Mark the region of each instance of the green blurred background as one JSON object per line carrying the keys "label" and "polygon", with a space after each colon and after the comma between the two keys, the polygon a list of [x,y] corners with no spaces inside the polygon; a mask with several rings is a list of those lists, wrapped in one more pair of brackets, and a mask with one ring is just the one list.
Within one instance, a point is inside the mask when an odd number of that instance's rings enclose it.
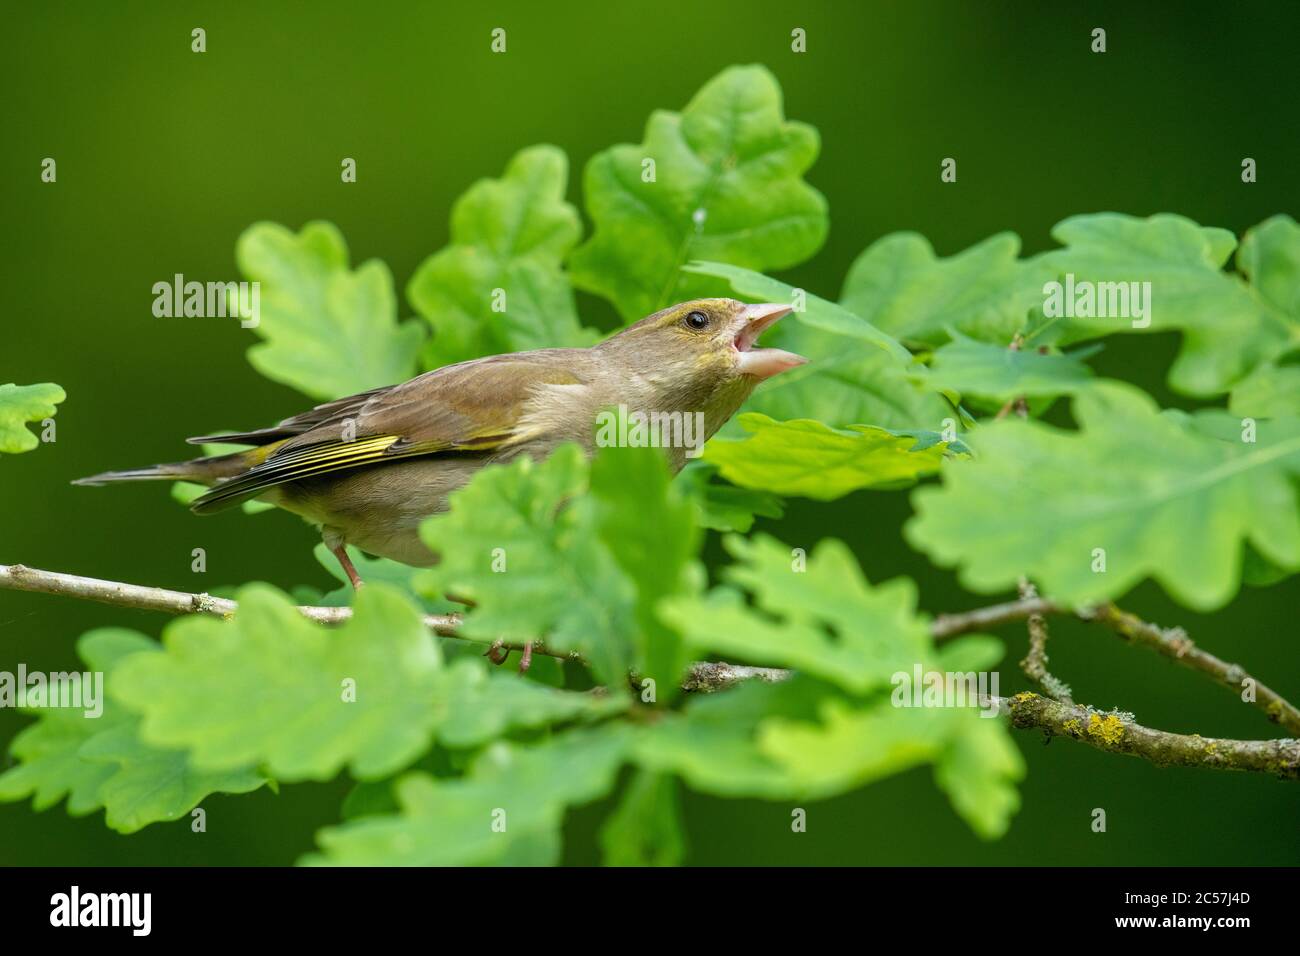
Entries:
{"label": "green blurred background", "polygon": [[[650,110],[681,107],[704,81],[731,63],[766,63],[784,86],[788,115],[819,127],[823,155],[808,177],[830,199],[831,237],[816,259],[783,278],[833,298],[853,257],[885,232],[919,230],[945,256],[1001,229],[1019,233],[1029,254],[1050,246],[1049,227],[1071,213],[1173,211],[1236,232],[1297,204],[1296,4],[1058,5],[1031,3],[527,2],[512,3],[54,3],[7,5],[1,49],[4,314],[0,331],[0,381],[61,383],[70,395],[57,416],[58,442],[0,462],[0,561],[197,591],[260,578],[283,587],[330,583],[311,555],[315,532],[289,515],[193,517],[156,484],[100,490],[69,487],[74,476],[183,456],[183,435],[269,423],[308,405],[302,396],[259,377],[242,356],[253,334],[217,320],[153,318],[151,285],[178,272],[199,280],[234,278],[233,241],[251,221],[330,219],[342,227],[356,261],[381,257],[403,288],[418,262],[446,242],[449,205],[475,178],[498,175],[513,152],[537,141],[561,145],[574,165],[569,198],[581,205],[580,168],[611,142],[637,142]],[[686,796],[692,864],[1294,864],[1300,861],[1300,787],[1261,776],[1172,770],[1018,732],[1029,766],[1022,809],[1003,841],[982,844],[954,815],[924,769],[809,807],[808,833],[791,834],[788,805]],[[207,800],[208,833],[162,824],[126,838],[105,829],[101,814],[72,821],[61,807],[34,816],[27,805],[0,805],[0,864],[287,864],[311,846],[314,830],[336,819],[347,781]],[[1092,629],[1056,623],[1052,667],[1088,702],[1133,710],[1144,723],[1175,731],[1262,738],[1273,728],[1211,683]],[[1198,643],[1249,668],[1292,699],[1300,698],[1295,578],[1207,616],[1188,613],[1145,585],[1124,604],[1159,623],[1185,625]],[[794,501],[777,533],[807,547],[826,534],[847,538],[873,580],[915,575],[932,613],[978,603],[900,541],[906,494],[862,493],[832,505]],[[74,638],[92,627],[121,624],[158,634],[160,616],[0,591],[0,668],[72,669]],[[1113,337],[1094,366],[1187,407],[1161,385],[1177,336]],[[571,814],[566,860],[595,862],[594,833],[608,808],[598,805]],[[1022,628],[1008,626],[1002,692],[1021,690]],[[586,321],[610,328],[615,315],[604,301],[580,299]],[[2,711],[0,740],[5,746],[26,718]],[[940,185],[939,160],[958,158],[958,184]],[[489,31],[508,29],[509,53],[489,53]],[[340,183],[340,159],[357,158],[359,182]],[[1108,29],[1108,53],[1088,51],[1094,26]],[[1240,183],[1242,157],[1258,160],[1259,182]],[[190,53],[190,29],[206,28],[208,53]],[[57,159],[58,184],[39,182],[40,161]],[[190,572],[193,547],[208,551],[207,575]],[[790,30],[807,30],[808,53],[790,52]],[[1108,811],[1108,833],[1090,831],[1094,807]]]}

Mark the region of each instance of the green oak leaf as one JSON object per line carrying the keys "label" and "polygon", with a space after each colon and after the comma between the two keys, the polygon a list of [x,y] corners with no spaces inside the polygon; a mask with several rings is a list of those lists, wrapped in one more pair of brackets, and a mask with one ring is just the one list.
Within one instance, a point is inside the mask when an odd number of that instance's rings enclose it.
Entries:
{"label": "green oak leaf", "polygon": [[[98,718],[87,718],[82,708],[44,708],[31,710],[39,719],[14,736],[9,753],[20,762],[0,776],[0,800],[17,800],[33,795],[33,809],[40,811],[56,804],[66,796],[70,816],[83,816],[101,807],[100,788],[115,770],[112,765],[84,760],[80,755],[81,747],[99,733],[123,724],[130,725],[133,718],[110,699],[103,701],[103,713]],[[126,629],[106,628],[87,632],[77,642],[78,655],[92,671],[105,673],[105,683],[119,661],[130,654],[156,651],[157,644],[142,635]]]}
{"label": "green oak leaf", "polygon": [[466,748],[480,745],[516,729],[533,728],[576,720],[595,720],[623,711],[627,706],[627,696],[601,696],[552,688],[501,670],[490,671],[485,661],[475,658],[457,660],[450,668],[449,693],[445,716],[437,730],[438,739],[448,747]]}
{"label": "green oak leaf", "polygon": [[424,521],[421,537],[443,560],[417,577],[415,586],[425,593],[450,593],[473,603],[460,629],[466,636],[515,643],[544,641],[547,650],[579,653],[605,684],[621,688],[630,669],[656,680],[659,696],[671,697],[686,660],[679,637],[654,614],[660,597],[692,590],[702,575],[694,558],[700,543],[693,502],[672,483],[660,449],[602,447],[590,467],[577,445],[564,445],[539,465],[527,457],[483,469],[466,487],[452,494],[449,511]]}
{"label": "green oak leaf", "polygon": [[81,710],[51,709],[42,712],[40,720],[16,733],[10,745],[10,754],[18,763],[0,775],[0,801],[16,801],[32,795],[32,808],[39,812],[57,804],[66,797],[68,814],[75,817],[88,814],[101,807],[100,789],[105,781],[112,776],[115,768],[110,764],[88,761],[80,756],[80,747],[102,730],[99,723],[85,718]]}
{"label": "green oak leaf", "polygon": [[813,420],[779,422],[758,413],[744,413],[737,422],[751,436],[742,441],[713,440],[705,447],[704,460],[717,467],[722,477],[741,487],[766,491],[785,496],[800,496],[829,501],[863,488],[888,489],[908,487],[924,476],[937,472],[950,446],[934,437],[919,442],[917,436],[864,425],[853,425],[846,429],[835,429]]}
{"label": "green oak leaf", "polygon": [[447,697],[440,651],[412,601],[388,585],[368,584],[357,596],[354,616],[339,628],[327,628],[303,618],[285,595],[265,585],[251,584],[238,591],[239,613],[230,621],[194,616],[171,623],[163,633],[164,653],[136,656],[124,662],[111,688],[117,700],[142,715],[141,737],[152,745],[189,749],[193,766],[207,770],[228,770],[252,764],[263,765],[280,780],[327,780],[346,765],[358,779],[383,777],[407,765],[427,748]]}
{"label": "green oak leaf", "polygon": [[[1300,240],[1295,222],[1279,216],[1248,232],[1236,257],[1252,284],[1222,270],[1237,244],[1234,235],[1222,229],[1202,227],[1184,217],[1163,213],[1144,219],[1120,214],[1107,213],[1072,217],[1058,224],[1051,233],[1065,248],[1044,253],[1036,260],[1059,276],[1072,276],[1076,290],[1080,283],[1150,283],[1149,313],[1145,317],[1069,318],[1077,338],[1113,333],[1182,331],[1183,346],[1169,373],[1169,385],[1184,394],[1206,396],[1225,392],[1254,368],[1300,342],[1300,314],[1285,311],[1296,304],[1300,289],[1297,274]],[[1134,328],[1134,321],[1150,323]]]}
{"label": "green oak leaf", "polygon": [[732,534],[723,543],[737,561],[722,572],[725,579],[753,594],[755,607],[748,606],[733,587],[718,587],[706,597],[671,597],[661,604],[662,616],[680,629],[692,649],[763,665],[793,667],[859,694],[884,685],[899,671],[909,671],[930,645],[926,622],[916,614],[916,591],[912,581],[900,578],[872,588],[866,581],[846,545],[835,539],[823,540],[808,557],[765,534],[746,539]]}
{"label": "green oak leaf", "polygon": [[980,342],[956,332],[952,341],[933,352],[928,379],[930,386],[961,394],[989,398],[1004,402],[1019,397],[1049,397],[1075,393],[1093,383],[1092,370],[1080,360],[1094,353],[1099,347],[1080,350],[1072,354],[1044,354],[1028,349],[1013,350],[1005,346]]}
{"label": "green oak leaf", "polygon": [[1229,410],[1237,415],[1251,417],[1272,418],[1290,416],[1300,413],[1300,365],[1281,365],[1269,363],[1259,367],[1247,377],[1236,384],[1229,396]]}
{"label": "green oak leaf", "polygon": [[617,808],[602,826],[599,837],[605,866],[674,866],[680,863],[685,853],[685,841],[676,781],[671,775],[654,773],[637,769],[625,788]]}
{"label": "green oak leaf", "polygon": [[880,329],[910,343],[934,347],[948,340],[950,328],[982,341],[1005,345],[1023,328],[1030,308],[1042,302],[1041,286],[1051,273],[1040,265],[1019,260],[1020,240],[1014,233],[997,234],[949,258],[938,258],[926,238],[914,233],[895,233],[879,239],[860,255],[848,271],[840,301],[842,306]]}
{"label": "green oak leaf", "polygon": [[400,811],[395,814],[368,816],[319,831],[320,852],[302,860],[309,865],[451,866],[553,861],[555,845],[550,835],[559,829],[566,807],[589,802],[609,792],[632,739],[629,727],[609,724],[599,728],[570,731],[533,748],[496,742],[481,754],[462,778],[441,781],[421,772],[406,774],[394,786]]}
{"label": "green oak leaf", "polygon": [[[1300,348],[1300,226],[1288,216],[1278,215],[1247,231],[1237,252],[1236,265],[1249,279],[1261,298],[1286,319],[1290,341],[1279,348],[1279,354]],[[1277,417],[1295,414],[1300,407],[1300,369],[1293,357],[1264,364],[1234,386],[1228,406],[1236,413],[1264,417]]]}
{"label": "green oak leaf", "polygon": [[137,722],[132,722],[103,731],[86,742],[78,753],[82,759],[116,768],[102,785],[98,795],[105,805],[107,826],[123,833],[133,833],[153,822],[175,820],[186,816],[209,795],[216,792],[239,794],[256,790],[268,782],[263,773],[251,766],[217,771],[198,770],[191,764],[185,751],[156,748],[141,741]]}
{"label": "green oak leaf", "polygon": [[615,146],[593,157],[586,167],[584,183],[588,211],[595,225],[594,235],[570,257],[570,270],[575,285],[612,300],[625,320],[637,319],[672,303],[712,293],[718,285],[681,274],[681,266],[692,259],[715,259],[759,270],[791,267],[813,255],[823,244],[828,226],[826,199],[801,178],[817,157],[820,139],[812,127],[784,119],[780,86],[766,67],[733,65],[708,82],[680,114],[658,110],[649,117],[643,144]]}
{"label": "green oak leaf", "polygon": [[1253,587],[1267,587],[1289,577],[1299,569],[1282,567],[1259,554],[1257,550],[1247,544],[1242,563],[1242,582]]}
{"label": "green oak leaf", "polygon": [[589,661],[603,682],[616,685],[623,681],[633,659],[636,624],[636,590],[594,529],[588,508],[562,506],[587,490],[588,467],[577,445],[564,445],[539,465],[527,456],[481,470],[468,485],[452,494],[448,512],[428,518],[421,526],[422,540],[441,556],[441,562],[418,577],[420,590],[454,594],[475,604],[465,616],[461,631],[469,636],[515,643],[543,640],[550,650],[576,651]]}
{"label": "green oak leaf", "polygon": [[751,529],[757,517],[780,519],[784,513],[784,504],[779,497],[769,492],[750,489],[713,481],[716,468],[696,458],[680,472],[676,480],[684,489],[696,508],[696,519],[700,526],[712,530],[745,533]]}
{"label": "green oak leaf", "polygon": [[[478,657],[464,658],[444,670],[438,650],[408,599],[376,578],[358,593],[353,621],[332,631],[306,621],[278,593],[257,584],[238,592],[241,610],[232,622],[193,618],[172,625],[165,634],[166,652],[135,660],[111,687],[117,699],[145,715],[144,739],[171,741],[191,749],[190,763],[176,762],[174,786],[192,786],[233,766],[262,763],[285,780],[329,778],[346,762],[358,778],[378,779],[406,765],[428,746],[434,732],[449,747],[475,747],[511,730],[605,717],[626,705],[619,699],[553,689],[510,673],[494,672]],[[128,742],[114,742],[104,753],[125,758]],[[354,681],[355,701],[344,700],[344,680]],[[141,752],[134,758],[143,765],[150,756]]]}
{"label": "green oak leaf", "polygon": [[[975,708],[900,707],[880,696],[867,700],[844,697],[827,684],[798,673],[786,681],[771,683],[752,681],[721,693],[694,697],[682,713],[672,713],[644,729],[635,742],[635,761],[649,772],[679,774],[693,789],[723,797],[756,797],[774,800],[827,798],[925,763],[934,766],[936,783],[947,792],[954,808],[978,835],[989,839],[1004,832],[1020,803],[1013,783],[1024,776],[1024,766],[1004,721],[980,716]],[[964,638],[953,645],[997,646],[994,656],[979,655],[990,666],[1002,655],[999,643],[986,638]],[[943,654],[934,666],[943,667]]]}
{"label": "green oak leaf", "polygon": [[651,772],[679,775],[694,790],[725,797],[757,797],[767,799],[783,799],[802,795],[801,784],[786,767],[758,748],[756,736],[763,722],[779,716],[815,720],[819,704],[831,690],[823,683],[800,673],[787,680],[774,683],[749,681],[721,693],[692,696],[682,712],[670,712],[643,729],[634,742],[634,759],[639,766]]}
{"label": "green oak leaf", "polygon": [[1020,805],[1016,784],[1025,774],[1024,760],[1010,738],[1008,727],[993,710],[982,711],[974,707],[896,707],[889,699],[859,706],[829,697],[823,703],[818,723],[774,717],[763,722],[758,733],[758,749],[783,767],[804,794],[814,798],[833,796],[922,764],[933,764],[936,783],[947,793],[954,809],[981,838],[990,839],[1002,836]]}
{"label": "green oak leaf", "polygon": [[888,354],[841,336],[804,325],[783,323],[767,336],[765,343],[809,358],[808,364],[789,370],[761,385],[744,407],[780,420],[811,418],[839,428],[864,423],[884,428],[939,431],[962,421],[954,407],[927,379],[924,365],[901,366]]}
{"label": "green oak leaf", "polygon": [[1291,335],[1294,342],[1297,334],[1296,323],[1300,323],[1300,226],[1291,216],[1278,214],[1247,230],[1237,250],[1236,259],[1237,267],[1263,299],[1291,320]]}
{"label": "green oak leaf", "polygon": [[179,819],[214,792],[245,793],[267,782],[264,775],[247,766],[216,773],[198,771],[189,764],[185,751],[155,748],[141,741],[138,719],[111,696],[121,667],[126,660],[159,656],[158,644],[133,630],[107,628],[88,632],[77,642],[78,653],[91,671],[103,673],[107,696],[100,717],[88,719],[81,708],[40,708],[38,721],[15,736],[10,751],[21,763],[0,776],[0,800],[17,800],[32,794],[34,810],[43,810],[67,796],[69,815],[82,816],[103,806],[108,826],[123,833],[133,833],[151,823]]}
{"label": "green oak leaf", "polygon": [[0,453],[18,453],[32,450],[39,444],[38,439],[25,425],[30,422],[40,422],[56,414],[56,405],[66,400],[66,394],[62,388],[52,383],[46,383],[23,386],[10,383],[0,385]]}
{"label": "green oak leaf", "polygon": [[393,790],[394,779],[390,778],[380,780],[370,781],[361,781],[355,784],[346,796],[340,809],[341,820],[347,821],[367,816],[385,815],[399,810]]}
{"label": "green oak leaf", "polygon": [[555,867],[560,865],[563,848],[563,836],[559,824],[539,828],[512,840],[501,857],[496,861],[496,865],[503,867]]}
{"label": "green oak leaf", "polygon": [[1232,437],[1207,434],[1207,424],[1188,416],[1162,414],[1147,394],[1121,383],[1101,382],[1072,399],[1079,431],[1065,431],[1033,421],[1005,419],[980,428],[977,459],[946,463],[941,484],[913,492],[914,518],[904,527],[906,539],[943,567],[958,566],[963,584],[982,594],[1013,588],[1022,575],[1030,577],[1057,600],[1076,605],[1115,598],[1150,575],[1178,602],[1200,611],[1221,607],[1238,591],[1243,546],[1248,542],[1266,558],[1288,569],[1300,566],[1300,517],[1292,479],[1300,473],[1300,419],[1260,422],[1255,442],[1242,441],[1239,422]]}
{"label": "green oak leaf", "polygon": [[262,222],[249,227],[238,239],[235,258],[246,278],[260,283],[260,319],[253,331],[266,341],[248,349],[249,362],[263,375],[318,399],[333,399],[411,378],[424,336],[418,322],[397,322],[397,305],[390,269],[374,259],[351,271],[347,247],[337,227],[321,221],[308,224],[297,234],[276,223]]}
{"label": "green oak leaf", "polygon": [[[1257,433],[1260,423],[1250,415],[1219,408],[1202,408],[1183,418],[1189,426],[1214,438],[1234,444],[1249,440],[1253,431]],[[1254,587],[1266,587],[1291,576],[1300,570],[1300,565],[1285,566],[1264,556],[1248,540],[1243,548],[1241,580],[1244,584]],[[1279,413],[1276,421],[1267,423],[1270,435],[1277,438],[1279,429],[1288,434],[1300,428],[1300,421],[1296,416],[1298,406],[1278,406]],[[1300,478],[1293,481],[1300,496]]]}
{"label": "green oak leaf", "polygon": [[947,793],[954,808],[980,837],[990,840],[1003,837],[1020,806],[1020,795],[1015,783],[1025,776],[1025,762],[1003,723],[969,711],[957,711],[958,716],[946,747],[936,763],[934,771],[936,783]]}
{"label": "green oak leaf", "polygon": [[[580,325],[570,284],[562,269],[563,259],[582,237],[578,211],[564,200],[568,162],[561,149],[541,144],[521,151],[510,161],[502,178],[478,180],[456,203],[452,210],[450,244],[421,263],[407,287],[407,298],[435,330],[422,358],[429,369],[487,355],[551,347],[584,347],[596,343],[600,333]],[[494,299],[503,292],[504,302]]]}
{"label": "green oak leaf", "polygon": [[757,741],[758,749],[784,768],[803,794],[815,797],[833,796],[938,759],[960,710],[937,708],[898,708],[887,697],[863,706],[830,696],[821,703],[817,721],[772,717],[761,724]]}
{"label": "green oak leaf", "polygon": [[602,448],[591,464],[590,497],[598,533],[622,570],[636,584],[636,615],[638,623],[635,664],[638,677],[655,679],[657,701],[671,700],[679,688],[680,675],[690,661],[679,634],[660,619],[656,609],[661,599],[692,590],[692,583],[703,579],[703,571],[696,560],[700,545],[695,506],[672,481],[665,456],[657,448],[613,448]]}

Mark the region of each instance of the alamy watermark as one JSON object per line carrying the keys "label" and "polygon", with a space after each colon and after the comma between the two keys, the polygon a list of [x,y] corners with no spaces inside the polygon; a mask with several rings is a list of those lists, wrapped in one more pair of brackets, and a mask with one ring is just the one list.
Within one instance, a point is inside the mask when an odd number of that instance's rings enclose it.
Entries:
{"label": "alamy watermark", "polygon": [[704,416],[703,412],[659,411],[630,411],[624,403],[616,408],[598,412],[595,419],[596,431],[595,442],[598,447],[633,447],[684,448],[686,458],[695,458],[701,454],[706,438]]}
{"label": "alamy watermark", "polygon": [[0,707],[82,709],[85,717],[95,719],[102,715],[104,702],[104,672],[29,672],[24,664],[19,664],[17,672],[0,671]]}
{"label": "alamy watermark", "polygon": [[1048,318],[1130,318],[1132,328],[1145,329],[1151,325],[1152,283],[1148,281],[1095,282],[1088,280],[1077,281],[1072,273],[1066,275],[1064,283],[1055,279],[1044,284],[1042,291],[1044,296],[1044,315]]}
{"label": "alamy watermark", "polygon": [[260,323],[260,281],[201,282],[194,280],[186,281],[183,274],[176,273],[171,282],[160,281],[153,284],[153,316],[161,318],[189,317],[208,318],[239,318],[242,328],[256,328]]}
{"label": "alamy watermark", "polygon": [[993,717],[998,716],[999,672],[951,672],[927,671],[918,661],[911,672],[897,671],[891,677],[891,683],[894,688],[890,702],[896,707],[980,707],[980,717]]}
{"label": "alamy watermark", "polygon": [[73,885],[68,893],[56,893],[50,899],[51,911],[49,920],[51,927],[114,927],[129,928],[136,937],[148,936],[151,932],[152,893],[146,892],[99,893],[82,891],[79,886]]}

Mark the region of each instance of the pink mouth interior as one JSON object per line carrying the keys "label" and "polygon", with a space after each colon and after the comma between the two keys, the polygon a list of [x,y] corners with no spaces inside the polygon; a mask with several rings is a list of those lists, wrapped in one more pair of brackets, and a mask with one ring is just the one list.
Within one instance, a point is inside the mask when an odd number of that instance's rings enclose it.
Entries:
{"label": "pink mouth interior", "polygon": [[787,312],[775,311],[770,315],[750,321],[737,333],[733,345],[739,352],[746,352],[751,350],[754,344],[763,332],[786,314]]}
{"label": "pink mouth interior", "polygon": [[754,348],[755,342],[764,331],[792,310],[785,308],[773,308],[770,313],[750,320],[736,335],[732,345],[737,351],[737,367],[743,373],[762,380],[808,362],[804,357],[776,348]]}

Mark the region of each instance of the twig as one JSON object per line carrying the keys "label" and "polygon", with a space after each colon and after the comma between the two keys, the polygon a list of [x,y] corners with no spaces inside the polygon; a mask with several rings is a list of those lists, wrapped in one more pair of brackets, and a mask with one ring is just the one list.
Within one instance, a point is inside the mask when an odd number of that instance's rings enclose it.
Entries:
{"label": "twig", "polygon": [[[200,614],[229,618],[239,609],[236,601],[203,593],[191,593],[42,570],[19,565],[0,565],[0,589],[67,596],[127,608],[158,611],[173,614]],[[435,633],[441,636],[487,645],[495,643],[489,639],[464,635],[457,631],[463,620],[459,614],[433,615],[424,615],[424,623]],[[318,623],[333,625],[344,623],[352,617],[353,609],[347,606],[299,606],[298,611],[305,617]],[[564,658],[571,655],[547,651],[534,643],[534,652]],[[523,644],[502,643],[501,648],[522,651]]]}
{"label": "twig", "polygon": [[789,671],[775,668],[755,667],[719,662],[698,662],[693,664],[682,682],[682,688],[689,692],[703,692],[707,693],[725,689],[743,681],[756,680],[774,683],[787,679],[790,675]]}
{"label": "twig", "polygon": [[1181,627],[1166,629],[1142,620],[1112,604],[1079,611],[1080,618],[1103,624],[1128,642],[1150,649],[1182,665],[1205,674],[1222,686],[1240,695],[1247,681],[1254,684],[1253,699],[1246,701],[1266,713],[1269,719],[1293,734],[1300,736],[1300,710],[1276,692],[1253,677],[1238,664],[1225,662],[1214,655],[1198,648]]}
{"label": "twig", "polygon": [[1084,706],[1054,701],[1033,693],[1022,693],[1004,702],[1014,727],[1040,729],[1085,743],[1103,751],[1136,756],[1161,767],[1176,766],[1272,773],[1284,779],[1300,779],[1300,740],[1288,739],[1248,741],[1177,734],[1144,727],[1126,715],[1100,712]]}
{"label": "twig", "polygon": [[[200,613],[228,617],[237,611],[237,602],[203,593],[182,592],[37,569],[18,565],[0,565],[0,589],[67,596],[116,606],[178,614]],[[940,615],[932,622],[931,635],[941,641],[1011,621],[1022,620],[1035,613],[1059,613],[1062,609],[1053,602],[1038,598],[995,605],[966,612]],[[300,606],[299,610],[305,616],[320,623],[337,624],[351,618],[351,607]],[[460,615],[426,615],[426,622],[437,634],[488,644],[493,643],[485,638],[464,638],[455,630],[461,623]],[[522,645],[504,644],[505,649],[522,650]]]}
{"label": "twig", "polygon": [[[1295,779],[1300,758],[1300,740],[1242,741],[1173,734],[1140,726],[1122,715],[1102,714],[1080,705],[1053,701],[1034,694],[996,700],[1017,727],[1035,727],[1078,739],[1103,749],[1140,756],[1157,764],[1268,771]],[[226,618],[237,612],[238,604],[228,599],[39,570],[19,565],[0,565],[0,589],[70,596],[118,606],[179,614],[200,613]],[[1108,626],[1126,640],[1145,646],[1216,679],[1218,683],[1237,691],[1249,676],[1243,669],[1196,648],[1181,629],[1164,630],[1110,605],[1078,611],[1078,617]],[[1068,612],[1055,603],[1037,596],[957,614],[941,615],[932,623],[931,634],[938,641],[1036,615]],[[746,680],[780,681],[789,676],[788,670],[704,662],[692,665],[682,684],[687,690],[716,691]],[[1300,711],[1264,684],[1256,682],[1256,705],[1292,733],[1300,734]],[[441,636],[490,645],[493,641],[459,634],[460,615],[425,615],[425,624]],[[326,624],[338,624],[352,617],[351,607],[299,607],[305,617]],[[533,647],[535,652],[566,658],[570,656]],[[523,645],[503,644],[506,649],[521,650]]]}
{"label": "twig", "polygon": [[[192,593],[111,581],[31,568],[20,565],[0,565],[0,589],[68,596],[116,606],[178,614],[196,613],[228,618],[238,610],[237,602],[203,593]],[[307,618],[323,624],[338,624],[350,618],[353,610],[349,607],[301,606],[297,609]],[[461,622],[460,615],[425,615],[425,624],[436,633],[446,636],[457,636],[456,629]]]}
{"label": "twig", "polygon": [[[1033,613],[1026,619],[1029,639],[1028,653],[1020,663],[1023,672],[1042,689],[1048,697],[1066,704],[1073,703],[1070,687],[1050,673],[1047,667],[1049,660],[1046,649],[1050,633],[1043,613]],[[1019,585],[1021,601],[1028,601],[1037,598],[1037,591],[1029,581],[1022,578]]]}
{"label": "twig", "polygon": [[1024,620],[1035,614],[1063,613],[1063,609],[1054,602],[1038,597],[983,607],[968,612],[941,614],[931,624],[931,635],[938,643],[961,635],[986,629],[1010,622]]}
{"label": "twig", "polygon": [[[1009,698],[981,695],[977,701],[981,708],[996,707],[1018,729],[1039,730],[1054,736],[1066,737],[1107,752],[1136,756],[1160,767],[1174,766],[1267,773],[1289,780],[1300,780],[1300,739],[1240,740],[1179,734],[1150,728],[1137,723],[1131,716],[1112,712],[1101,712],[1087,706],[1055,700],[1028,692]],[[716,691],[749,678],[774,682],[788,678],[792,672],[777,669],[743,668],[725,664],[698,664],[694,666],[714,668],[709,687],[691,688]]]}
{"label": "twig", "polygon": [[[177,615],[200,614],[229,618],[238,611],[238,602],[204,593],[190,593],[41,570],[19,565],[0,565],[0,589],[68,596],[126,608],[160,611]],[[710,662],[694,663],[682,681],[684,690],[705,692],[721,689],[747,679],[780,680],[785,673],[771,669]],[[424,615],[424,624],[437,635],[509,651],[523,651],[524,644],[462,634],[458,629],[463,621],[460,614],[432,615]],[[305,617],[321,624],[338,625],[352,619],[353,609],[347,606],[298,606],[297,610]],[[542,642],[532,643],[532,654],[545,654],[561,660],[582,660],[577,654],[545,649]]]}
{"label": "twig", "polygon": [[1126,642],[1152,650],[1189,668],[1208,675],[1217,683],[1240,695],[1245,681],[1254,681],[1254,699],[1246,701],[1291,733],[1300,736],[1300,709],[1238,665],[1225,662],[1213,655],[1196,647],[1182,628],[1164,628],[1141,619],[1110,604],[1071,610],[1052,601],[1036,597],[986,607],[963,613],[939,615],[933,622],[930,632],[937,642],[1015,621],[1026,620],[1036,615],[1072,614],[1081,620],[1106,626]]}
{"label": "twig", "polygon": [[[1027,692],[1008,698],[983,695],[977,700],[981,708],[995,707],[1016,729],[1038,730],[1079,741],[1100,750],[1139,757],[1159,767],[1172,766],[1268,773],[1290,781],[1300,779],[1300,739],[1244,740],[1206,737],[1168,732],[1139,725],[1130,715],[1099,711],[1087,706],[1055,700]],[[771,669],[737,668],[733,665],[697,665],[731,669],[717,672],[719,680],[706,689],[715,691],[744,679],[781,680],[791,676],[789,671]],[[746,670],[763,670],[761,675],[744,675]]]}

